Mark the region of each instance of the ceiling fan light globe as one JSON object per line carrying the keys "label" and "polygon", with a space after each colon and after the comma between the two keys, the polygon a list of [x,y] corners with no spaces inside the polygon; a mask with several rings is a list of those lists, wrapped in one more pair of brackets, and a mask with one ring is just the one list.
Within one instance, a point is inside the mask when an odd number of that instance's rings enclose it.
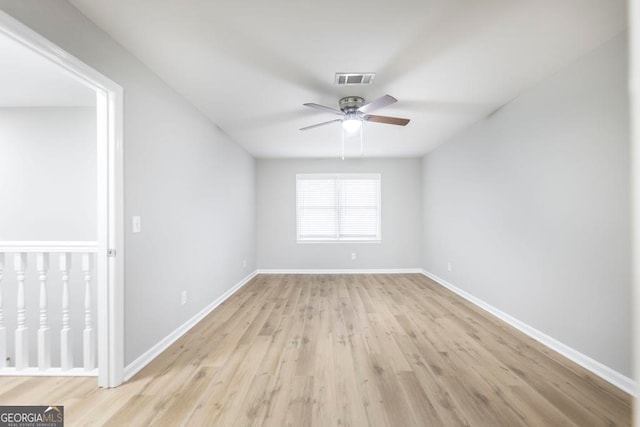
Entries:
{"label": "ceiling fan light globe", "polygon": [[352,118],[348,119],[344,119],[342,122],[342,126],[344,131],[350,134],[352,134],[358,132],[362,126],[362,120],[361,120],[357,118]]}

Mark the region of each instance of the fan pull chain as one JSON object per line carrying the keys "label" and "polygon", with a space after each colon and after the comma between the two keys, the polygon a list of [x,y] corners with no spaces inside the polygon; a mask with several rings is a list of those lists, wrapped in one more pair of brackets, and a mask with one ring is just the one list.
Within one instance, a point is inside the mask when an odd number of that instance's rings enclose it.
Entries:
{"label": "fan pull chain", "polygon": [[342,138],[341,146],[342,148],[342,160],[344,160],[344,143],[345,131],[343,127],[341,132]]}
{"label": "fan pull chain", "polygon": [[361,121],[360,130],[360,154],[362,158],[363,156],[363,135],[364,121]]}

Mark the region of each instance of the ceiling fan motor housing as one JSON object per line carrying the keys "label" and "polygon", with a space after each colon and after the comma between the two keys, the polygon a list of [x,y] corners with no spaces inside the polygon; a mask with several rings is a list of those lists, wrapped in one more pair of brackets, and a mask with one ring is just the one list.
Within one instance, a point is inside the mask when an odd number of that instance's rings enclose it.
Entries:
{"label": "ceiling fan motor housing", "polygon": [[357,109],[364,105],[364,100],[362,97],[352,96],[348,96],[340,99],[339,104],[340,110],[347,114],[351,114],[356,113]]}

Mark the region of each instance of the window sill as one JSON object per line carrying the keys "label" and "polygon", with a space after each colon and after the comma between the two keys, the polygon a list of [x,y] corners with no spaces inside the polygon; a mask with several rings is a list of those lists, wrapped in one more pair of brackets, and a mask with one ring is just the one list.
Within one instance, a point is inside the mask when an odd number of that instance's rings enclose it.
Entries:
{"label": "window sill", "polygon": [[382,243],[381,239],[377,240],[359,240],[354,240],[297,240],[296,243],[299,244],[352,244],[356,243],[369,244],[378,244]]}

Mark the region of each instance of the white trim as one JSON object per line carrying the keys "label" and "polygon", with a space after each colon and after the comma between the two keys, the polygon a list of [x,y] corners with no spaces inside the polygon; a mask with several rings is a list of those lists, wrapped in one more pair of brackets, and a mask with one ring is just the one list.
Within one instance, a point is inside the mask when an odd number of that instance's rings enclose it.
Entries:
{"label": "white trim", "polygon": [[421,274],[423,269],[417,268],[400,268],[396,269],[258,269],[257,274],[306,274],[310,275],[325,274],[402,274]]}
{"label": "white trim", "polygon": [[381,244],[383,240],[345,240],[347,239],[333,240],[327,239],[325,240],[297,240],[296,243],[298,244],[307,245],[309,244],[313,245],[318,244]]}
{"label": "white trim", "polygon": [[[632,325],[633,371],[636,378],[640,378],[640,4],[636,1],[628,1],[629,53],[629,71],[628,84],[630,97],[631,141],[630,154],[631,176],[631,203],[632,233],[631,237],[632,247]],[[640,427],[640,399],[636,399],[634,403],[634,426]],[[640,390],[638,391],[636,396],[640,396]],[[640,386],[640,379],[636,385]]]}
{"label": "white trim", "polygon": [[180,338],[221,304],[246,284],[258,274],[256,270],[247,276],[184,323],[133,361],[133,362],[126,366],[124,370],[124,377],[125,381],[130,379],[170,346]]}
{"label": "white trim", "polygon": [[438,284],[450,290],[470,302],[501,320],[514,327],[525,334],[605,380],[624,391],[634,396],[636,395],[635,384],[633,380],[557,340],[502,311],[431,273],[423,269],[421,273]]}
{"label": "white trim", "polygon": [[70,253],[93,253],[98,251],[98,243],[94,241],[0,241],[0,252],[11,253],[21,253],[44,252],[51,253],[55,252]]}
{"label": "white trim", "polygon": [[[97,228],[98,232],[97,271],[96,277],[98,292],[98,340],[98,385],[104,387],[114,387],[122,383],[124,330],[123,325],[124,304],[123,299],[123,224],[123,90],[121,86],[20,22],[5,12],[0,11],[0,34],[3,34],[57,65],[74,79],[96,92],[98,122],[97,126],[98,136],[97,162],[98,176],[97,186],[98,212]],[[117,257],[107,257],[107,249],[116,249]]]}
{"label": "white trim", "polygon": [[0,377],[18,377],[26,376],[33,377],[40,376],[38,377],[60,376],[83,377],[98,377],[98,369],[95,369],[88,371],[83,368],[75,368],[63,371],[61,368],[49,368],[45,370],[41,370],[37,367],[33,367],[17,370],[12,367],[2,368],[0,372]]}
{"label": "white trim", "polygon": [[[107,299],[103,307],[103,317],[108,326],[107,330],[102,331],[102,338],[98,332],[98,343],[102,339],[103,346],[98,348],[104,350],[102,355],[97,355],[103,359],[103,365],[108,366],[108,370],[101,369],[98,384],[102,386],[115,387],[124,382],[124,257],[125,253],[124,246],[124,150],[123,135],[124,113],[123,88],[116,85],[112,90],[107,92],[108,98],[108,131],[109,139],[107,156],[108,160],[108,185],[107,192],[108,216],[104,220],[108,231],[104,247],[102,247],[108,278],[105,295]],[[107,257],[107,252],[110,248],[115,250],[115,257]]]}
{"label": "white trim", "polygon": [[337,179],[344,180],[359,180],[364,179],[381,180],[381,173],[375,172],[366,173],[354,172],[355,173],[347,172],[343,172],[341,173],[300,173],[296,174],[296,179],[327,180],[333,180]]}

